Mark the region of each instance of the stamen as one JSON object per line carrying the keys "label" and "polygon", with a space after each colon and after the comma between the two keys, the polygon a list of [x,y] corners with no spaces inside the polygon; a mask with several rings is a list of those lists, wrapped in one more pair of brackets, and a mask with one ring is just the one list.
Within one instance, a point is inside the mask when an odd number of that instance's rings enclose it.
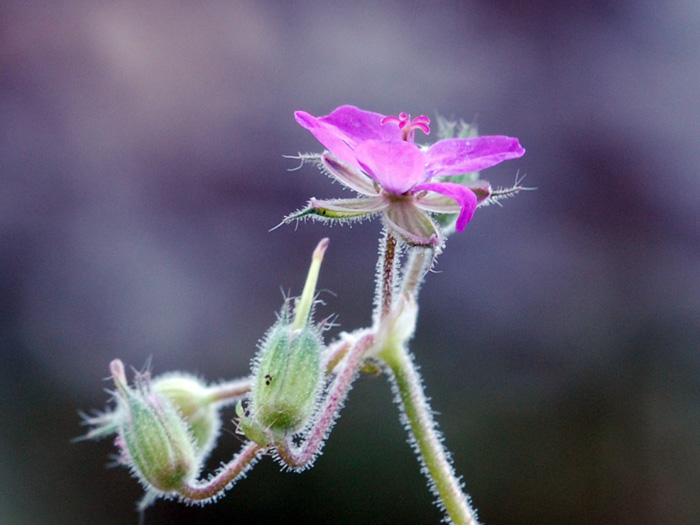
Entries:
{"label": "stamen", "polygon": [[412,120],[410,125],[412,128],[419,129],[427,135],[431,132],[429,126],[430,121],[429,117],[422,115]]}
{"label": "stamen", "polygon": [[391,122],[397,123],[399,128],[403,133],[403,140],[414,142],[415,130],[419,130],[428,135],[430,132],[429,124],[431,120],[426,116],[422,115],[413,119],[409,115],[403,112],[396,116],[387,116],[381,119],[381,124],[385,124]]}
{"label": "stamen", "polygon": [[407,114],[402,112],[399,116],[387,116],[382,119],[381,122],[382,125],[391,122],[397,123],[400,129],[403,129],[406,124],[410,118]]}

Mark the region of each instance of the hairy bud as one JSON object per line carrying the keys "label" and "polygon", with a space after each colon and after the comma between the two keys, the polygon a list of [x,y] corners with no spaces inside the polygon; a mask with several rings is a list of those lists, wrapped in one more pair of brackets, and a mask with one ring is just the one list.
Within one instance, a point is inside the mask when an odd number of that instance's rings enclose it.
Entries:
{"label": "hairy bud", "polygon": [[192,436],[198,457],[203,459],[207,456],[213,447],[220,431],[221,423],[218,407],[212,401],[209,390],[205,384],[196,377],[179,373],[175,373],[155,378],[152,383],[152,391],[164,396],[172,403],[186,423]]}
{"label": "hairy bud", "polygon": [[115,395],[122,415],[118,433],[117,442],[122,449],[122,461],[128,465],[148,490],[166,493],[176,491],[182,487],[184,483],[194,478],[198,468],[194,443],[189,433],[187,425],[169,399],[152,389],[148,373],[137,376],[135,390],[127,385],[123,363],[119,360],[115,360],[109,365],[118,390]]}
{"label": "hairy bud", "polygon": [[269,444],[272,436],[300,430],[310,421],[320,396],[323,377],[321,354],[323,343],[319,329],[311,321],[316,285],[322,259],[328,244],[328,239],[323,239],[316,248],[302,294],[295,302],[293,314],[290,302],[286,302],[277,321],[268,332],[261,345],[253,366],[253,387],[249,401],[248,413],[238,406],[239,430],[249,438],[262,446]]}
{"label": "hairy bud", "polygon": [[275,432],[294,431],[299,429],[309,420],[315,406],[321,378],[321,365],[320,352],[322,344],[321,338],[316,329],[308,326],[296,330],[283,317],[272,329],[262,345],[255,377],[251,409],[257,420],[262,426]]}

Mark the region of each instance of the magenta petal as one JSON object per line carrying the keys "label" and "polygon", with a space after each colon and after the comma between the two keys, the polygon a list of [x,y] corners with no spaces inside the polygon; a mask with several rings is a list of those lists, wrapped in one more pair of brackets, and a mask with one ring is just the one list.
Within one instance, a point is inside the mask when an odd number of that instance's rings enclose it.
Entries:
{"label": "magenta petal", "polygon": [[325,125],[334,127],[340,133],[344,134],[353,145],[365,140],[401,140],[402,133],[397,124],[393,123],[382,124],[382,120],[386,117],[384,115],[368,111],[362,110],[354,106],[346,105],[338,108],[327,116],[317,119]]}
{"label": "magenta petal", "polygon": [[338,158],[359,168],[352,152],[358,143],[367,140],[400,140],[402,133],[396,123],[380,124],[385,115],[362,110],[353,106],[346,105],[338,108],[328,115],[323,117],[315,117],[306,112],[300,111],[295,112],[295,119],[303,127],[312,133],[321,144]]}
{"label": "magenta petal", "polygon": [[357,160],[364,170],[387,191],[397,195],[401,195],[413,187],[418,182],[424,178],[424,161],[422,152],[415,144],[404,141],[386,141],[368,140],[358,144],[355,150]]}
{"label": "magenta petal", "polygon": [[413,190],[416,191],[427,190],[442,194],[455,200],[461,209],[456,224],[456,231],[459,232],[463,231],[468,223],[472,218],[477,206],[477,198],[474,192],[467,188],[459,184],[446,182],[438,183],[432,183],[428,182],[415,186]]}
{"label": "magenta petal", "polygon": [[520,157],[525,153],[525,149],[520,146],[518,139],[505,136],[484,136],[466,139],[447,139],[439,141],[431,146],[425,154],[426,164],[426,169],[430,177],[437,176],[447,176],[475,172],[495,165],[506,160]]}
{"label": "magenta petal", "polygon": [[335,128],[327,125],[306,112],[298,111],[294,113],[296,121],[303,127],[312,133],[317,140],[329,151],[339,159],[346,162],[359,169],[360,167],[354,157],[353,148],[348,143],[346,137]]}

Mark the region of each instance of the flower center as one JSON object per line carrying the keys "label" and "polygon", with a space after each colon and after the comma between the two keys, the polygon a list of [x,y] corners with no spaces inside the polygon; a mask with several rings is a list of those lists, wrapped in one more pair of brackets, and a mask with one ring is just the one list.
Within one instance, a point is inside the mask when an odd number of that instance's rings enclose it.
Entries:
{"label": "flower center", "polygon": [[430,119],[426,116],[422,115],[413,119],[406,113],[402,112],[397,116],[387,116],[381,119],[381,124],[385,124],[390,122],[394,122],[398,124],[399,128],[403,133],[403,141],[414,141],[415,130],[419,130],[425,133],[426,135],[430,133],[430,129],[429,127]]}

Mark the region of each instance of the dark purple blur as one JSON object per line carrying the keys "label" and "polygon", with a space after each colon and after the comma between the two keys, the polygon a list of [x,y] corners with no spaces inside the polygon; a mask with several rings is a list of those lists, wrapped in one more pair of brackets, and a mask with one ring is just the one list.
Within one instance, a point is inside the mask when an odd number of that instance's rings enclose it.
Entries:
{"label": "dark purple blur", "polygon": [[[295,109],[323,116],[344,103],[387,114],[442,115],[477,122],[481,133],[518,136],[528,154],[483,173],[494,186],[509,186],[519,171],[536,190],[479,211],[466,231],[451,238],[422,291],[419,329],[412,346],[448,446],[482,520],[488,524],[655,524],[700,522],[700,5],[697,1],[417,2],[91,1],[31,2],[8,0],[0,8],[0,400],[0,520],[4,524],[136,523],[135,503],[142,491],[125,469],[105,469],[115,449],[110,442],[70,443],[83,432],[77,412],[105,406],[109,360],[117,357],[139,369],[150,357],[153,371],[188,370],[211,380],[247,375],[258,340],[270,326],[286,292],[300,293],[313,247],[323,235],[332,239],[320,277],[324,315],[336,314],[347,330],[369,324],[379,223],[329,228],[315,222],[269,230],[310,197],[350,196],[310,166],[290,172],[298,163],[282,156],[320,149],[312,136],[293,121]],[[146,523],[305,523],[430,524],[440,520],[399,421],[386,380],[359,379],[315,469],[300,475],[282,472],[268,457],[221,502],[202,509],[161,501],[146,513]],[[209,471],[241,446],[229,423]]]}

